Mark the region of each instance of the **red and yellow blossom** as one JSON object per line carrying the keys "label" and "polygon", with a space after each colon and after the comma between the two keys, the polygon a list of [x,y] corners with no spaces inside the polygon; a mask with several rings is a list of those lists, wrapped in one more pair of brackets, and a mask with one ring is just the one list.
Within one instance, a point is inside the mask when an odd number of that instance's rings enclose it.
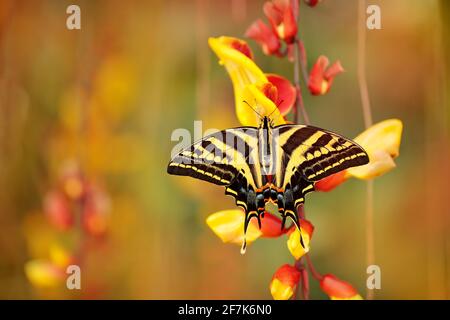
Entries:
{"label": "red and yellow blossom", "polygon": [[296,88],[292,85],[290,81],[283,77],[276,74],[266,74],[269,82],[276,88],[277,96],[277,100],[274,100],[280,112],[283,116],[288,114],[292,109],[295,103],[296,99]]}
{"label": "red and yellow blossom", "polygon": [[297,33],[296,8],[294,8],[294,1],[288,0],[274,0],[265,2],[263,9],[265,14],[269,20],[272,26],[279,38],[283,40],[288,44],[292,44],[295,40]]}
{"label": "red and yellow blossom", "polygon": [[[258,126],[261,116],[270,116],[275,125],[287,124],[286,117],[296,103],[294,114],[297,119],[300,110],[306,123],[309,122],[303,103],[298,76],[300,67],[311,95],[323,95],[329,92],[335,77],[344,71],[339,60],[331,64],[326,56],[320,55],[312,68],[308,78],[306,52],[302,41],[297,37],[298,29],[297,25],[299,0],[273,0],[264,2],[264,12],[270,23],[270,27],[259,19],[247,29],[246,36],[256,41],[261,47],[264,54],[285,57],[294,62],[295,80],[296,86],[292,85],[288,80],[278,75],[264,73],[253,60],[253,54],[246,42],[236,38],[228,37],[209,38],[209,44],[230,76],[234,91],[236,113],[240,123],[245,126]],[[287,300],[293,297],[300,285],[303,298],[309,300],[309,272],[320,284],[321,289],[332,299],[362,299],[354,287],[330,274],[322,275],[316,271],[308,254],[314,229],[313,225],[305,219],[304,212],[299,212],[300,230],[293,226],[285,230],[281,219],[267,212],[261,217],[260,226],[257,219],[251,219],[245,236],[244,232],[245,216],[241,209],[221,211],[210,215],[205,222],[223,242],[241,245],[245,242],[250,243],[261,237],[272,238],[287,234],[287,248],[295,259],[295,265],[284,264],[275,272],[269,286],[272,297],[277,300]],[[370,179],[383,174],[395,167],[394,158],[398,156],[401,138],[402,124],[399,120],[391,119],[379,123],[369,128],[353,140],[359,144],[366,150],[369,156],[369,163],[363,166],[351,168],[337,173],[315,183],[315,191],[329,191],[351,177],[362,179]],[[304,0],[306,4],[312,7],[316,6],[321,0]]]}
{"label": "red and yellow blossom", "polygon": [[301,245],[300,240],[300,231],[296,228],[291,232],[287,241],[287,245],[290,252],[294,257],[297,261],[299,259],[309,251],[310,247],[310,241],[312,237],[314,229],[314,226],[307,220],[301,219],[300,224],[301,234],[304,246]]}
{"label": "red and yellow blossom", "polygon": [[25,274],[30,282],[37,287],[47,288],[50,287],[55,287],[63,283],[66,278],[66,267],[75,262],[75,259],[69,249],[57,243],[53,243],[50,247],[49,252],[49,257],[42,259],[34,259],[25,263]]}
{"label": "red and yellow blossom", "polygon": [[25,265],[25,273],[28,279],[31,283],[37,287],[54,287],[60,284],[64,280],[65,276],[65,271],[48,260],[40,259],[28,261]]}
{"label": "red and yellow blossom", "polygon": [[323,276],[320,282],[320,286],[323,291],[333,300],[362,300],[362,297],[358,293],[355,288],[348,283],[339,279],[335,276],[331,274],[327,274]]}
{"label": "red and yellow blossom", "polygon": [[91,235],[98,236],[103,234],[106,230],[109,219],[110,207],[110,200],[106,192],[99,186],[93,182],[86,179],[82,176],[78,169],[74,170],[74,166],[70,165],[65,167],[59,180],[56,187],[48,192],[44,200],[44,211],[51,224],[61,231],[66,231],[73,227],[76,221],[81,221],[83,228]]}
{"label": "red and yellow blossom", "polygon": [[[261,228],[260,230],[262,234],[261,236],[264,238],[275,238],[280,236],[286,233],[288,230],[282,228],[282,223],[281,219],[270,213],[266,211],[263,216],[260,217],[261,221]],[[253,223],[257,224],[256,219],[255,220],[254,218]]]}
{"label": "red and yellow blossom", "polygon": [[278,269],[273,276],[269,286],[272,297],[276,300],[287,300],[291,298],[295,292],[301,277],[301,274],[295,267],[288,264],[285,264]]}
{"label": "red and yellow blossom", "polygon": [[315,190],[322,191],[329,191],[345,181],[349,178],[354,177],[360,179],[372,179],[382,175],[396,167],[394,160],[399,154],[403,125],[401,121],[397,119],[388,119],[375,124],[367,129],[355,138],[354,141],[361,145],[365,149],[369,156],[369,163],[363,166],[350,168],[330,176],[319,181],[315,184]]}
{"label": "red and yellow blossom", "polygon": [[273,29],[266,25],[262,20],[259,19],[253,23],[246,31],[245,36],[254,40],[260,45],[263,51],[267,55],[276,55],[280,54],[281,45],[279,40]]}
{"label": "red and yellow blossom", "polygon": [[[232,209],[230,210],[223,210],[210,215],[206,220],[207,224],[216,235],[225,243],[233,243],[241,245],[244,241],[244,231],[245,215],[241,209]],[[250,223],[247,230],[246,237],[247,244],[251,243],[261,236],[262,234],[257,225]]]}
{"label": "red and yellow blossom", "polygon": [[44,200],[44,210],[47,217],[50,222],[58,229],[62,231],[68,230],[73,226],[74,222],[74,216],[71,211],[69,201],[62,191],[57,190],[53,190],[48,192]]}
{"label": "red and yellow blossom", "polygon": [[337,61],[330,66],[329,65],[329,59],[325,56],[321,55],[313,66],[311,70],[308,82],[308,88],[312,95],[323,95],[327,93],[330,89],[335,76],[343,72],[344,70],[339,61]]}
{"label": "red and yellow blossom", "polygon": [[[280,76],[270,74],[266,75],[256,64],[251,58],[252,56],[251,51],[246,42],[236,38],[221,36],[223,37],[209,39],[209,44],[212,49],[220,60],[220,64],[224,65],[232,81],[234,91],[236,112],[239,122],[243,125],[254,126],[258,126],[260,120],[259,115],[263,116],[271,114],[274,124],[278,125],[286,123],[281,111],[288,113],[295,101],[294,87],[285,79]],[[278,109],[280,104],[283,109]],[[252,105],[252,109],[247,105]],[[273,84],[270,79],[274,80]],[[253,109],[257,110],[257,114]]]}
{"label": "red and yellow blossom", "polygon": [[348,169],[346,172],[351,176],[361,179],[371,179],[382,175],[396,167],[394,160],[399,154],[403,125],[401,121],[397,119],[389,119],[380,122],[370,127],[354,139],[354,141],[361,145],[365,149],[369,156],[370,162],[363,166]]}
{"label": "red and yellow blossom", "polygon": [[[206,219],[206,223],[217,236],[225,243],[232,243],[242,245],[244,238],[244,233],[245,213],[240,209],[232,209],[230,210],[224,210],[212,214]],[[256,218],[252,219],[249,224],[245,238],[248,244],[254,241],[260,237],[269,238],[279,237],[287,232],[281,228],[281,219],[265,211],[264,217],[261,217],[261,230],[259,227]]]}

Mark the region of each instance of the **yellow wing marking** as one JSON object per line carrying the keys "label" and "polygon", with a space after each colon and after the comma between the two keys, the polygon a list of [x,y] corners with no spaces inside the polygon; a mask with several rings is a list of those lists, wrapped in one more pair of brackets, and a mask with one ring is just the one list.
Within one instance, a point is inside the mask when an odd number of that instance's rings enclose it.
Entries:
{"label": "yellow wing marking", "polygon": [[[307,148],[313,144],[322,136],[327,133],[321,131],[317,131],[296,148],[292,153],[289,160],[285,170],[285,174],[283,188],[286,188],[286,185],[290,182],[293,175],[295,174],[296,168],[300,166],[305,160],[304,154]],[[312,156],[309,152],[307,156],[309,160],[314,159],[313,154]]]}

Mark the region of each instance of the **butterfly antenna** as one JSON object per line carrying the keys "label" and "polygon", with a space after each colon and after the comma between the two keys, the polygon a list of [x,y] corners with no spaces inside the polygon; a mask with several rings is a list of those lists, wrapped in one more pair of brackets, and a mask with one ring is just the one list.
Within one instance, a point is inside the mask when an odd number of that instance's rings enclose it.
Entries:
{"label": "butterfly antenna", "polygon": [[[270,119],[270,117],[278,108],[283,102],[285,100],[281,100],[279,104],[278,103],[278,107],[277,105],[273,110],[268,116]],[[282,116],[281,112],[278,116],[278,118],[282,117]]]}
{"label": "butterfly antenna", "polygon": [[246,101],[244,99],[243,102],[247,104],[260,118],[263,118],[261,114]]}

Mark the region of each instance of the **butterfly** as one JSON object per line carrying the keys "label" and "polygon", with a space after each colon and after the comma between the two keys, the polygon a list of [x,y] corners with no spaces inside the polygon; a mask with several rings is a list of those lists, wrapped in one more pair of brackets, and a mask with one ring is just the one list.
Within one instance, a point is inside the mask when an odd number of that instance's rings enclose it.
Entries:
{"label": "butterfly", "polygon": [[[242,207],[245,213],[244,236],[252,218],[256,218],[261,229],[261,219],[264,215],[266,202],[271,202],[277,205],[282,219],[282,229],[288,216],[300,231],[298,209],[305,201],[305,195],[314,191],[314,183],[333,174],[348,168],[366,164],[370,161],[365,150],[355,142],[336,133],[309,125],[286,124],[275,126],[268,116],[261,117],[259,127],[241,127],[220,131],[207,136],[176,154],[168,164],[167,173],[175,175],[189,176],[225,187],[225,194],[233,196],[237,206]],[[247,246],[244,239],[243,250]],[[304,246],[300,235],[300,243]]]}

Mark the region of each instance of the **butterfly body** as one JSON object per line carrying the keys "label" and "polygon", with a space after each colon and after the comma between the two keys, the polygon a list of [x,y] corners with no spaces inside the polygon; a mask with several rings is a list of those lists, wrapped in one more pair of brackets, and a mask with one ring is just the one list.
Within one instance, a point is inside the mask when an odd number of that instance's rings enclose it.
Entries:
{"label": "butterfly body", "polygon": [[245,213],[244,233],[251,218],[256,217],[260,226],[260,217],[264,214],[266,202],[275,203],[284,222],[289,216],[299,228],[298,207],[304,203],[306,194],[313,191],[315,182],[332,174],[350,167],[366,164],[369,160],[366,152],[356,143],[333,132],[307,125],[287,125],[274,126],[268,117],[263,117],[259,127],[243,127],[224,130],[207,136],[175,155],[168,165],[168,173],[178,175],[186,175],[220,185],[225,186],[225,193],[234,197],[237,205],[243,208]]}

